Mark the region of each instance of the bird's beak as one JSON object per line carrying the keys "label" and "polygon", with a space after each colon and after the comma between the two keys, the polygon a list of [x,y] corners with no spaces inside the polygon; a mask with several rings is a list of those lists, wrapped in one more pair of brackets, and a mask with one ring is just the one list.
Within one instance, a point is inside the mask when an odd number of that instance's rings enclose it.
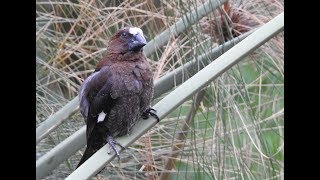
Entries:
{"label": "bird's beak", "polygon": [[135,34],[137,35],[132,36],[132,37],[129,43],[129,50],[132,51],[138,51],[144,46],[147,44],[146,40],[143,35],[142,35],[139,33]]}

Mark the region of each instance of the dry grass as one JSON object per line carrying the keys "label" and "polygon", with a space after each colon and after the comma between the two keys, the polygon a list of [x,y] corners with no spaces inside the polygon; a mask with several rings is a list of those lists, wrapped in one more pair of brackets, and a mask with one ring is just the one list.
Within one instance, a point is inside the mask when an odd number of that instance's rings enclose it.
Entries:
{"label": "dry grass", "polygon": [[[243,179],[283,179],[283,69],[283,33],[271,40],[223,75],[209,86],[189,129],[187,138],[183,143],[183,150],[178,152],[174,169],[168,170],[172,173],[169,178],[204,178],[213,177],[217,179],[226,179],[230,178]],[[37,0],[37,20],[36,46],[37,52],[37,74],[36,78],[37,86],[36,94],[37,104],[37,125],[65,105],[68,101],[77,96],[80,84],[93,70],[96,64],[104,54],[107,42],[113,33],[118,29],[124,26],[136,26],[142,28],[148,41],[174,23],[186,12],[192,10],[203,2],[194,0],[174,1],[143,0],[131,1],[97,1],[91,0],[63,1]],[[265,23],[283,11],[283,2],[275,0],[245,0],[241,1],[231,1],[220,9],[204,18],[187,31],[176,38],[172,36],[167,44],[148,57],[157,79],[183,64],[191,58],[202,53],[231,38]],[[158,179],[161,173],[167,171],[164,167],[165,161],[170,155],[172,145],[176,136],[182,129],[186,117],[193,102],[191,100],[186,102],[120,155],[122,159],[120,164],[115,161],[109,164],[96,178],[101,179],[111,178],[122,179]],[[71,117],[47,138],[37,145],[37,156],[42,155],[84,125],[81,115],[77,113]],[[44,179],[63,179],[73,171],[81,156],[82,151],[69,158],[68,162],[62,164]]]}

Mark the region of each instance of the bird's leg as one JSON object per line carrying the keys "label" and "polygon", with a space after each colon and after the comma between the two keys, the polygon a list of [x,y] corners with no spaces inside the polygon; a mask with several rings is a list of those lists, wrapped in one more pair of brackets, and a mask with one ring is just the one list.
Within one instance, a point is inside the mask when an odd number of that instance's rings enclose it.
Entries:
{"label": "bird's leg", "polygon": [[114,140],[112,136],[108,136],[107,138],[107,142],[112,149],[115,153],[118,158],[119,162],[120,160],[120,156],[118,150],[117,150],[115,145],[119,145],[118,146],[122,148],[120,149],[125,149],[121,144]]}
{"label": "bird's leg", "polygon": [[150,107],[146,109],[145,112],[143,112],[141,116],[142,116],[143,119],[148,119],[149,118],[149,114],[150,115],[157,119],[157,122],[161,121],[160,120],[156,113],[156,110]]}

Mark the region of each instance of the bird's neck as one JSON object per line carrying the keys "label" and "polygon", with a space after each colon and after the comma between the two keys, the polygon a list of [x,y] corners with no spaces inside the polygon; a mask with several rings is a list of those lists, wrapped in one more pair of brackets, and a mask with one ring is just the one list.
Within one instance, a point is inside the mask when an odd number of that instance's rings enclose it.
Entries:
{"label": "bird's neck", "polygon": [[146,59],[146,58],[142,51],[138,51],[140,52],[129,52],[124,54],[114,53],[107,53],[105,57],[97,64],[97,68],[101,68],[102,66],[109,65],[116,63],[135,63],[138,61],[145,61]]}

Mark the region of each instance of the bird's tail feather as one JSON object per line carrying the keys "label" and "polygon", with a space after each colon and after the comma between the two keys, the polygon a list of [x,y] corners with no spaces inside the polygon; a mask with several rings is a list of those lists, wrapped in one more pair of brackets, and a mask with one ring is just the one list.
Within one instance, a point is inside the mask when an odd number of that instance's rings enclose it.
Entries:
{"label": "bird's tail feather", "polygon": [[76,169],[88,159],[95,153],[94,149],[90,146],[88,146],[85,151],[83,155],[76,168]]}

